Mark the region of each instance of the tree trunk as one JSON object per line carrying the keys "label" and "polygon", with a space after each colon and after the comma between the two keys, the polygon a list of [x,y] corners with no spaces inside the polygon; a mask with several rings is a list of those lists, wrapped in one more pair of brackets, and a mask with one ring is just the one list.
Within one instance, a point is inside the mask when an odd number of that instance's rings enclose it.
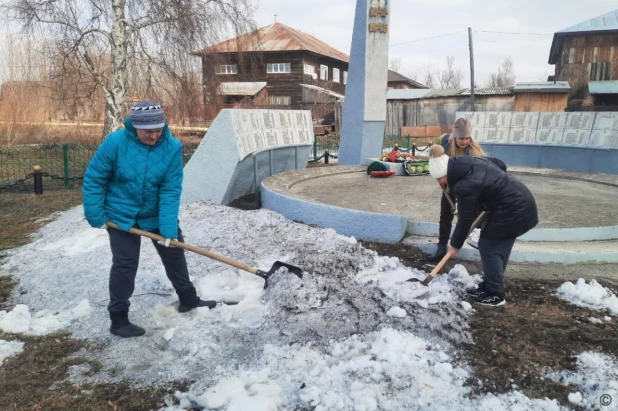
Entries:
{"label": "tree trunk", "polygon": [[124,115],[124,103],[126,95],[126,76],[127,64],[128,28],[125,14],[126,0],[112,0],[113,20],[111,35],[111,67],[108,86],[105,90],[106,99],[105,118],[103,132],[103,138],[112,132],[121,128]]}

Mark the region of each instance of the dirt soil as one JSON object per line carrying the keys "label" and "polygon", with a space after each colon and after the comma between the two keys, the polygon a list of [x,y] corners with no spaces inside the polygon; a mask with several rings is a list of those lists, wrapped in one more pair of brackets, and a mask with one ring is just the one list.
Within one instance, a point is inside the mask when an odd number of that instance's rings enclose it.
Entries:
{"label": "dirt soil", "polygon": [[[469,319],[475,344],[463,347],[463,355],[474,369],[477,377],[469,381],[474,396],[486,392],[500,393],[510,390],[515,386],[531,398],[555,398],[563,405],[573,407],[566,398],[571,388],[541,378],[547,370],[572,370],[575,364],[574,356],[588,350],[615,355],[618,350],[618,318],[599,324],[590,323],[589,317],[601,318],[608,313],[595,312],[569,304],[553,296],[554,290],[565,281],[580,278],[595,278],[616,293],[617,287],[609,275],[618,272],[615,265],[561,265],[511,264],[507,270],[506,287],[507,305],[495,308],[478,306]],[[18,339],[25,342],[24,352],[6,360],[0,369],[0,410],[140,410],[155,409],[162,406],[162,399],[169,391],[135,388],[128,383],[75,386],[65,382],[69,365],[88,362],[73,355],[87,342],[72,340],[66,333],[40,337],[14,336],[0,333],[0,339],[9,340]],[[42,196],[13,193],[0,194],[0,250],[16,247],[30,241],[29,235],[46,222],[39,219],[81,203],[79,190],[52,192]],[[418,249],[400,244],[363,243],[363,245],[384,255],[397,257],[408,266],[429,271],[432,267],[425,265],[424,254]],[[7,309],[6,303],[11,291],[17,284],[0,269],[0,309]],[[463,262],[470,274],[479,274],[481,270],[479,263]],[[245,198],[236,205],[249,210],[255,198]],[[90,363],[90,372],[96,373],[101,364]],[[448,271],[453,265],[462,261],[449,261],[443,271]],[[182,381],[174,388],[182,389]]]}
{"label": "dirt soil", "polygon": [[[614,355],[618,352],[618,317],[613,317],[612,322],[600,324],[590,323],[590,317],[601,318],[610,314],[577,307],[552,295],[565,280],[564,274],[587,271],[589,266],[538,265],[528,264],[517,266],[516,275],[511,275],[508,268],[505,283],[505,297],[507,304],[501,307],[488,307],[472,304],[476,311],[471,315],[469,320],[475,343],[464,347],[464,356],[474,369],[476,375],[474,380],[469,381],[476,395],[487,392],[500,393],[512,390],[514,386],[531,398],[555,398],[563,405],[578,409],[568,402],[567,395],[575,389],[542,378],[545,371],[575,370],[575,356],[586,351],[599,352]],[[398,257],[405,265],[429,271],[432,267],[425,264],[424,255],[419,249],[400,244],[363,243],[365,247],[376,251],[382,255]],[[479,263],[463,262],[471,274],[480,273]],[[456,264],[462,261],[450,261],[442,272],[446,272]],[[598,273],[612,265],[600,265],[593,270]],[[602,284],[616,293],[616,285]],[[539,269],[543,270],[543,276],[537,276]]]}

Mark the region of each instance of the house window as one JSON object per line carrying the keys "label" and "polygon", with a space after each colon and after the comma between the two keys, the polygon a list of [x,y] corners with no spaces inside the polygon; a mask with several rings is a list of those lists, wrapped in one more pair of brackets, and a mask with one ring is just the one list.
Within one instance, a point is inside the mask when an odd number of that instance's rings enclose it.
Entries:
{"label": "house window", "polygon": [[349,72],[345,71],[343,73],[343,83],[344,85],[348,83],[347,82],[348,73]]}
{"label": "house window", "polygon": [[320,79],[323,80],[327,81],[328,79],[328,66],[324,65],[320,65]]}
{"label": "house window", "polygon": [[308,64],[304,64],[304,74],[307,75],[313,75],[315,72],[315,67],[312,65]]}
{"label": "house window", "polygon": [[231,65],[220,65],[215,68],[215,73],[218,74],[237,74],[237,67],[236,63]]}
{"label": "house window", "polygon": [[340,81],[340,70],[337,68],[333,68],[333,81],[339,83]]}
{"label": "house window", "polygon": [[290,105],[291,97],[289,96],[285,96],[269,95],[269,105]]}
{"label": "house window", "polygon": [[290,73],[290,63],[272,63],[267,65],[267,73]]}
{"label": "house window", "polygon": [[592,63],[590,66],[589,64],[590,70],[589,80],[594,81],[603,81],[612,80],[612,72],[613,66],[612,62],[604,62],[602,63]]}

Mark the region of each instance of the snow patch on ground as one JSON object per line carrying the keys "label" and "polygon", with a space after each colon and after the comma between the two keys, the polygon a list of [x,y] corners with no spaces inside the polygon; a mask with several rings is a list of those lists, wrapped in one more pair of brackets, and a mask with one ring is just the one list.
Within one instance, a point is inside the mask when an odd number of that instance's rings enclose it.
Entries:
{"label": "snow patch on ground", "polygon": [[559,297],[576,305],[596,310],[608,310],[614,315],[618,314],[618,297],[610,290],[604,287],[593,279],[588,283],[580,277],[574,285],[572,282],[566,282],[557,289],[556,293]]}
{"label": "snow patch on ground", "polygon": [[19,341],[8,341],[0,339],[0,367],[6,358],[22,353],[23,349],[24,343]]}
{"label": "snow patch on ground", "polygon": [[[569,395],[569,401],[590,410],[600,409],[605,410],[618,410],[618,363],[615,357],[604,354],[591,352],[585,352],[578,355],[576,364],[577,370],[574,372],[552,372],[547,374],[548,378],[565,385],[573,385],[579,388],[579,390]],[[601,406],[602,396],[610,396],[605,398],[611,398],[613,403]]]}

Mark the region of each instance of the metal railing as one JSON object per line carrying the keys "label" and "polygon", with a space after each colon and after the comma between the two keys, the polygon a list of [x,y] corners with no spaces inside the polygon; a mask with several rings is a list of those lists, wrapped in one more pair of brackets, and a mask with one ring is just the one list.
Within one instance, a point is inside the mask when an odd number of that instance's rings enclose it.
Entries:
{"label": "metal railing", "polygon": [[[14,189],[21,191],[33,185],[28,182],[32,177],[33,167],[39,165],[46,181],[52,180],[56,183],[61,183],[59,188],[71,188],[75,183],[83,179],[87,166],[99,146],[94,146],[62,144],[63,145],[40,145],[9,147],[0,146],[0,190],[12,191]],[[197,148],[198,144],[183,145],[183,160],[185,165]]]}
{"label": "metal railing", "polygon": [[[386,135],[384,138],[382,152],[384,154],[389,153],[396,145],[399,149],[415,154],[418,152],[426,152],[426,148],[429,144],[430,139],[423,137],[414,137],[410,135]],[[339,150],[340,136],[315,136],[312,152],[310,156],[310,161],[313,162],[323,158],[326,151],[333,157],[337,158],[339,154]]]}

